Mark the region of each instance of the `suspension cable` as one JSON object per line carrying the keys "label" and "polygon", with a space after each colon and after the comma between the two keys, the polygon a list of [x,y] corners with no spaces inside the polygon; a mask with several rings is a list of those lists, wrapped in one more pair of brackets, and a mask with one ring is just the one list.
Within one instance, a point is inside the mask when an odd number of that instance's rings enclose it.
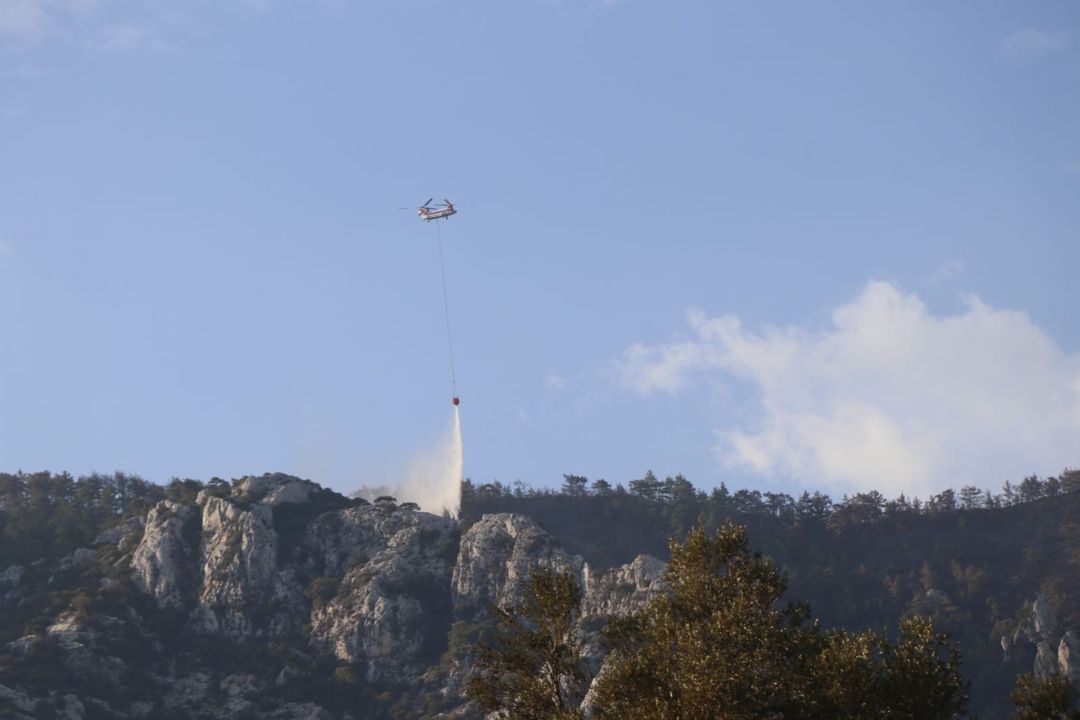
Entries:
{"label": "suspension cable", "polygon": [[456,399],[456,381],[451,328],[446,279],[445,266],[441,236],[441,218],[435,221],[437,232],[441,277],[443,294],[445,319],[450,367],[451,391],[451,397]]}

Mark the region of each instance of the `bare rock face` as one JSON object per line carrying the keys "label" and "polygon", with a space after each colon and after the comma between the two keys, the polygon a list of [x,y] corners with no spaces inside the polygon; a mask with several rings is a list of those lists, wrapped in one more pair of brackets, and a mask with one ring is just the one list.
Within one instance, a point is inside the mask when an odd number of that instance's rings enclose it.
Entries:
{"label": "bare rock face", "polygon": [[194,552],[184,534],[185,525],[194,512],[193,508],[168,500],[162,500],[147,515],[143,536],[131,559],[132,577],[135,585],[154,598],[160,607],[179,607],[183,604],[185,583],[188,576],[185,567]]}
{"label": "bare rock face", "polygon": [[[274,527],[272,506],[259,501],[245,508],[241,503],[246,498],[256,496],[242,486],[237,501],[201,493],[196,501],[202,507],[201,582],[197,605],[191,616],[191,627],[203,634],[220,633],[237,640],[258,633],[281,634],[299,622],[298,613],[304,608],[301,590],[290,572],[277,570],[278,539]],[[257,627],[253,619],[254,614],[271,619]],[[263,486],[261,498],[276,489]]]}
{"label": "bare rock face", "polygon": [[196,672],[181,678],[175,679],[170,683],[170,689],[163,699],[164,707],[171,709],[195,706],[201,703],[207,698],[211,685],[211,676],[205,672]]}
{"label": "bare rock face", "polygon": [[407,510],[368,506],[351,508],[321,519],[309,529],[307,541],[320,557],[328,582],[338,573],[344,573],[332,597],[322,602],[316,599],[311,617],[312,637],[322,641],[338,659],[361,667],[369,681],[389,680],[418,675],[445,640],[450,606],[450,576],[457,546],[456,523],[446,518]]}
{"label": "bare rock face", "polygon": [[1071,629],[1063,635],[1059,644],[1057,657],[1059,670],[1068,680],[1074,689],[1080,690],[1080,641]]}
{"label": "bare rock face", "polygon": [[397,533],[424,521],[422,516],[407,510],[365,505],[323,515],[314,520],[306,529],[303,546],[308,550],[313,564],[309,569],[317,575],[328,576],[341,576],[353,567],[364,564],[377,554],[386,549]]}
{"label": "bare rock face", "polygon": [[485,515],[462,536],[452,580],[452,592],[455,617],[474,620],[487,615],[491,607],[516,604],[520,602],[524,583],[533,569],[538,566],[571,570],[579,575],[584,564],[580,556],[570,556],[558,546],[552,537],[531,519],[519,515],[500,513]]}
{"label": "bare rock face", "polygon": [[1052,649],[1049,642],[1044,640],[1037,645],[1036,657],[1034,663],[1033,672],[1036,678],[1055,676],[1058,672],[1057,656]]}
{"label": "bare rock face", "polygon": [[20,588],[22,578],[25,572],[24,567],[17,565],[13,565],[0,572],[0,607],[16,603],[21,596]]}
{"label": "bare rock face", "polygon": [[1057,621],[1053,606],[1045,595],[1040,594],[1035,601],[1032,608],[1032,624],[1034,632],[1044,640],[1048,641],[1055,636],[1057,629]]}
{"label": "bare rock face", "polygon": [[19,690],[0,684],[0,699],[5,700],[16,709],[25,712],[34,712],[37,707],[38,702]]}
{"label": "bare rock face", "polygon": [[230,494],[231,499],[241,504],[259,503],[271,507],[284,503],[306,503],[321,488],[315,483],[279,473],[246,477],[240,480]]}
{"label": "bare rock face", "polygon": [[596,617],[627,616],[641,609],[656,594],[665,590],[667,586],[663,578],[667,563],[648,555],[640,555],[630,563],[606,572],[595,572],[586,563],[582,575],[582,615]]}
{"label": "bare rock face", "polygon": [[136,516],[130,518],[121,524],[100,533],[92,543],[95,547],[100,545],[111,544],[121,548],[134,540],[142,537],[146,522],[144,518]]}
{"label": "bare rock face", "polygon": [[592,700],[595,696],[596,679],[602,673],[605,650],[599,630],[610,616],[626,617],[642,609],[654,596],[667,590],[668,586],[664,577],[667,563],[648,555],[639,555],[631,563],[599,573],[586,564],[582,572],[582,601],[578,629],[584,645],[583,661],[595,678],[583,703],[583,712],[591,713]]}
{"label": "bare rock face", "polygon": [[312,703],[288,703],[266,716],[267,720],[332,720],[331,714],[321,707]]}

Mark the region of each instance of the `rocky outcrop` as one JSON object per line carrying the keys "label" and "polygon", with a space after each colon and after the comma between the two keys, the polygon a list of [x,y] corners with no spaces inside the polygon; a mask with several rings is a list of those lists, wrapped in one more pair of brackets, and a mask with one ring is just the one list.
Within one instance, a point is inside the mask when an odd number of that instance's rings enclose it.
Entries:
{"label": "rocky outcrop", "polygon": [[1038,643],[1036,650],[1036,655],[1033,668],[1034,677],[1041,678],[1056,675],[1058,671],[1057,658],[1048,641],[1045,640]]}
{"label": "rocky outcrop", "polygon": [[1074,632],[1070,630],[1063,635],[1058,647],[1057,659],[1059,672],[1066,677],[1074,689],[1080,690],[1080,642]]}
{"label": "rocky outcrop", "polygon": [[230,498],[238,504],[247,505],[257,502],[264,506],[271,507],[285,503],[303,503],[309,501],[313,495],[321,491],[320,486],[315,483],[279,473],[273,473],[260,476],[251,476],[240,479],[230,492]]}
{"label": "rocky outcrop", "polygon": [[323,708],[313,703],[289,703],[264,716],[268,720],[332,720],[333,716]]}
{"label": "rocky outcrop", "polygon": [[585,565],[582,575],[583,582],[582,613],[587,617],[627,616],[641,609],[655,594],[664,590],[666,585],[662,577],[667,564],[649,555],[640,555],[630,563],[606,572],[598,572]]}
{"label": "rocky outcrop", "polygon": [[101,545],[114,545],[121,549],[126,545],[141,538],[146,524],[145,518],[136,516],[130,518],[124,522],[99,534],[92,543],[95,547]]}
{"label": "rocky outcrop", "polygon": [[552,537],[531,519],[518,515],[501,513],[487,515],[470,527],[462,537],[451,585],[455,617],[472,620],[486,616],[492,607],[520,604],[525,581],[536,566],[574,570],[580,574],[584,564],[580,556],[570,556],[560,548]]}
{"label": "rocky outcrop", "polygon": [[[199,557],[201,582],[196,609],[191,614],[191,629],[204,634],[219,633],[235,639],[242,639],[257,633],[283,634],[297,623],[297,614],[303,604],[299,588],[290,573],[277,571],[277,540],[271,507],[258,501],[246,508],[231,499],[215,497],[203,492],[196,501],[202,508],[202,539]],[[258,628],[253,622],[253,615],[269,617],[271,621]]]}
{"label": "rocky outcrop", "polygon": [[[443,645],[449,628],[450,580],[457,545],[456,524],[450,519],[419,512],[363,506],[343,511],[314,524],[307,539],[320,556],[322,567],[332,575],[344,572],[336,591],[323,603],[317,598],[311,617],[312,637],[322,641],[338,659],[361,667],[368,681],[390,680],[419,675],[432,659],[432,652]],[[337,537],[352,539],[350,560],[344,560],[348,546],[328,535],[327,524],[337,527]]]}
{"label": "rocky outcrop", "polygon": [[25,569],[21,566],[17,565],[13,565],[0,572],[0,607],[15,604],[21,596],[20,588]]}
{"label": "rocky outcrop", "polygon": [[158,503],[147,515],[143,537],[132,557],[131,563],[133,580],[136,586],[154,598],[160,608],[180,607],[190,589],[190,579],[186,566],[193,553],[186,532],[188,522],[192,519],[195,509],[169,500],[165,500]]}
{"label": "rocky outcrop", "polygon": [[1031,616],[1032,628],[1035,633],[1045,641],[1049,641],[1056,636],[1057,628],[1056,614],[1052,605],[1048,598],[1044,595],[1040,594],[1033,603]]}
{"label": "rocky outcrop", "polygon": [[[37,709],[38,702],[33,699],[25,693],[10,687],[0,684],[0,700],[6,701],[7,705],[15,710],[25,713],[32,713]],[[11,717],[19,717],[17,713],[12,713]],[[27,714],[22,717],[32,717]]]}

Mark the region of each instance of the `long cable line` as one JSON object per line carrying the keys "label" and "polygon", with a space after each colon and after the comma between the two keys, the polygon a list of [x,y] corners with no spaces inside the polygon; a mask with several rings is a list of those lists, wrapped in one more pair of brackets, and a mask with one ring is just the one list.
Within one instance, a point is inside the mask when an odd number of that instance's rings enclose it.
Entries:
{"label": "long cable line", "polygon": [[447,288],[444,257],[441,239],[441,220],[436,220],[435,222],[437,233],[444,305],[444,309],[450,367],[451,385],[451,397],[456,401],[457,396],[456,389],[456,379],[454,361],[454,357]]}

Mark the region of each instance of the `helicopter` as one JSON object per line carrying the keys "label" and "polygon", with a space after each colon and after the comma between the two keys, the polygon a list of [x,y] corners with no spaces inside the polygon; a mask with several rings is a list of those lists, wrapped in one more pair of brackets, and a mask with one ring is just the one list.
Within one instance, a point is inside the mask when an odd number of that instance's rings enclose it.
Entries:
{"label": "helicopter", "polygon": [[444,199],[444,204],[431,207],[429,207],[433,198],[429,198],[423,205],[418,208],[418,216],[425,221],[436,220],[449,217],[457,212],[452,203],[448,200]]}

